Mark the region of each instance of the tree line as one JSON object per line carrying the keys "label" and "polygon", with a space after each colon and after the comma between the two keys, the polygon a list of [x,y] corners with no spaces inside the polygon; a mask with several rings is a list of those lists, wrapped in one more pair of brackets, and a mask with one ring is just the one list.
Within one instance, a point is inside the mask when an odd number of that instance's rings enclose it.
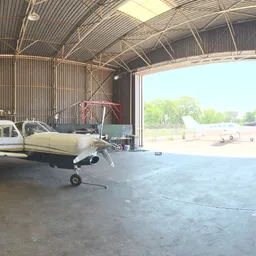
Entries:
{"label": "tree line", "polygon": [[149,102],[144,102],[144,121],[146,127],[164,127],[183,126],[182,116],[190,115],[197,121],[202,124],[210,123],[233,122],[242,124],[255,121],[256,111],[248,112],[245,114],[243,118],[238,118],[238,111],[233,111],[217,112],[213,109],[201,109],[200,104],[196,99],[190,96],[184,96],[174,101],[170,100],[156,100]]}

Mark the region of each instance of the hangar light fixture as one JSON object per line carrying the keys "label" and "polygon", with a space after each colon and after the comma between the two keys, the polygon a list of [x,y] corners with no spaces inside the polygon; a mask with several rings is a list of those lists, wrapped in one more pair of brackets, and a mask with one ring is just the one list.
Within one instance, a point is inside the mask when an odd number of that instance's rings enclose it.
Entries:
{"label": "hangar light fixture", "polygon": [[125,4],[121,6],[118,10],[135,18],[143,22],[144,22],[161,14],[171,9],[168,5],[164,3],[160,0],[130,0]]}
{"label": "hangar light fixture", "polygon": [[36,13],[34,12],[32,13],[28,16],[28,19],[31,21],[36,21],[40,19],[40,16]]}
{"label": "hangar light fixture", "polygon": [[118,80],[119,79],[119,75],[115,75],[114,78],[114,80]]}

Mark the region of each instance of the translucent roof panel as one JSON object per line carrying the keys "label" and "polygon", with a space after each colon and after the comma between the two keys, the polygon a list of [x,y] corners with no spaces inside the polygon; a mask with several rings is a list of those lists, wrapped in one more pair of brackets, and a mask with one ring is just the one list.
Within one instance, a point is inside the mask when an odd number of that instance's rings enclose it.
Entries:
{"label": "translucent roof panel", "polygon": [[143,22],[155,17],[158,15],[170,10],[170,7],[164,3],[160,0],[131,0],[119,8],[119,11],[123,12]]}

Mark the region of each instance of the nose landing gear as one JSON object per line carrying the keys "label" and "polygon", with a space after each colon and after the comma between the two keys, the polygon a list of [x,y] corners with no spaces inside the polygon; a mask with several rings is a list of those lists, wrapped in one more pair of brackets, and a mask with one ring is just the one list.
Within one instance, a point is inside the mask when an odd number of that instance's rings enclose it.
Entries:
{"label": "nose landing gear", "polygon": [[70,181],[73,186],[77,186],[81,185],[82,181],[82,179],[80,175],[79,174],[80,168],[76,166],[75,165],[74,172],[75,170],[75,174],[71,175],[70,180]]}
{"label": "nose landing gear", "polygon": [[106,189],[108,188],[107,186],[99,184],[88,183],[84,182],[83,181],[80,175],[79,176],[79,172],[81,169],[77,166],[74,167],[75,174],[71,175],[70,179],[70,183],[74,186],[80,186],[81,184],[85,184],[93,186],[97,186],[102,187]]}

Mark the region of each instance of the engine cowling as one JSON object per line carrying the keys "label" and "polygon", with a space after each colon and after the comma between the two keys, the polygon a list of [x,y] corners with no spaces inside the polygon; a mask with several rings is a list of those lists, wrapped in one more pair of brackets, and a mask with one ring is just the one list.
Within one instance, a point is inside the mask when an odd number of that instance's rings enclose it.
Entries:
{"label": "engine cowling", "polygon": [[95,165],[97,162],[98,164],[99,158],[100,157],[93,155],[91,156],[90,156],[81,161],[79,164],[84,165]]}

